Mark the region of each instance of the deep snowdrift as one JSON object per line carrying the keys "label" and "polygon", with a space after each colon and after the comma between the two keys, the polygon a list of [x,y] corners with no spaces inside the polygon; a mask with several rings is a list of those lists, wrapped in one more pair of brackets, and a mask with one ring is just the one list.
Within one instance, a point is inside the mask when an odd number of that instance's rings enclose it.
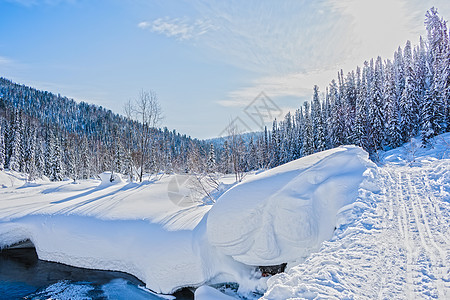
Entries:
{"label": "deep snowdrift", "polygon": [[268,289],[262,299],[432,299],[450,299],[450,132],[434,138],[432,147],[422,147],[419,138],[398,148],[381,154],[380,168],[373,175],[380,188],[378,192],[366,185],[360,189],[358,198],[351,209],[340,211],[341,223],[332,239],[324,243],[320,250],[308,257],[306,261],[291,268],[285,272],[272,277],[267,281]]}
{"label": "deep snowdrift", "polygon": [[[17,176],[0,191],[0,248],[28,239],[34,242],[39,258],[82,267],[124,271],[132,274],[145,282],[147,287],[157,292],[168,293],[185,286],[199,286],[205,283],[224,282],[239,282],[241,291],[254,289],[263,290],[267,281],[251,266],[262,265],[273,265],[285,262],[291,263],[301,260],[319,247],[322,241],[330,238],[340,217],[336,216],[341,208],[352,203],[358,194],[359,187],[373,165],[364,151],[357,147],[347,146],[322,152],[256,175],[249,175],[246,180],[224,193],[209,213],[210,206],[200,205],[194,201],[189,205],[174,202],[172,184],[177,175],[166,176],[156,181],[147,181],[141,184],[116,180],[111,183],[105,174],[103,182],[96,180],[81,181],[78,185],[68,181],[53,183],[49,182],[27,183]],[[0,179],[8,183],[10,175],[2,173]],[[180,187],[176,192],[186,190]]]}
{"label": "deep snowdrift", "polygon": [[358,195],[358,188],[363,180],[365,171],[375,165],[368,160],[368,154],[360,148],[352,146],[345,146],[318,153],[286,164],[257,175],[233,188],[224,194],[210,211],[207,222],[207,232],[210,243],[222,252],[245,264],[259,266],[275,265],[298,260],[308,255],[324,241],[331,238],[336,225],[336,213],[343,207],[352,203]]}

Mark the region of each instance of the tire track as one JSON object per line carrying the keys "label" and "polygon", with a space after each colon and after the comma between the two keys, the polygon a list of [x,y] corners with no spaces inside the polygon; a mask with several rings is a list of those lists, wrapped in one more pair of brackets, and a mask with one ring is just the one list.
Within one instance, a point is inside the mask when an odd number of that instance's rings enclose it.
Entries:
{"label": "tire track", "polygon": [[396,198],[397,204],[401,206],[401,218],[402,229],[404,236],[404,246],[406,250],[406,256],[407,260],[406,265],[406,295],[408,299],[413,299],[413,290],[414,283],[412,267],[413,265],[414,247],[411,247],[410,229],[408,228],[409,218],[407,209],[405,205],[405,195],[403,194],[402,179],[400,172],[397,176],[397,196]]}

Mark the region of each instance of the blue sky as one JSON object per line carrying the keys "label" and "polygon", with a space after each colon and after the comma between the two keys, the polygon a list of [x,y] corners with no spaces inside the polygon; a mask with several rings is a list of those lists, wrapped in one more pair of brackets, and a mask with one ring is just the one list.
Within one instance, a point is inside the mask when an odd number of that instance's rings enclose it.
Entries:
{"label": "blue sky", "polygon": [[285,112],[295,109],[311,97],[313,84],[318,84],[322,92],[341,67],[347,73],[365,60],[380,55],[384,58],[391,58],[395,49],[410,39],[415,45],[419,35],[424,35],[424,13],[432,6],[436,6],[446,20],[450,20],[450,0],[382,0],[262,1],[140,0],[0,0],[0,75],[20,83],[106,107],[121,114],[125,102],[138,96],[140,89],[156,91],[166,118],[161,125],[198,138],[216,137],[236,116],[253,130],[259,128],[243,111],[262,91]]}

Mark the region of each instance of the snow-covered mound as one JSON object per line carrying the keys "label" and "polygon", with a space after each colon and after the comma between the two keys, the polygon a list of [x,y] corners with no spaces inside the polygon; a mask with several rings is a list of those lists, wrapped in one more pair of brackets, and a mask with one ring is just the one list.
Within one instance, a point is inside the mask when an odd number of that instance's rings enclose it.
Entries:
{"label": "snow-covered mound", "polygon": [[99,175],[101,181],[101,185],[106,185],[122,183],[123,181],[122,177],[120,174],[108,172],[104,172],[100,174]]}
{"label": "snow-covered mound", "polygon": [[358,194],[358,189],[363,180],[366,169],[376,167],[368,158],[368,154],[360,148],[353,146],[343,146],[299,159],[259,174],[227,191],[210,211],[207,221],[207,234],[210,243],[223,253],[246,265],[273,265],[300,260],[318,248],[323,241],[331,238],[336,225],[336,215],[341,208],[354,202]]}
{"label": "snow-covered mound", "polygon": [[409,165],[420,166],[436,160],[449,159],[450,157],[450,133],[446,133],[437,136],[432,139],[430,145],[424,146],[421,141],[420,137],[412,138],[410,142],[406,143],[400,147],[382,153],[380,158],[383,163],[401,165],[407,164]]}

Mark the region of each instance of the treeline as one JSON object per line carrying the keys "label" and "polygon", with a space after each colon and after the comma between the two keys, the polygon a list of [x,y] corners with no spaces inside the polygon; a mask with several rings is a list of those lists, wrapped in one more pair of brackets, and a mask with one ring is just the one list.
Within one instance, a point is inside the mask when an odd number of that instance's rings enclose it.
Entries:
{"label": "treeline", "polygon": [[[365,62],[363,66],[344,75],[343,71],[338,72],[338,79],[332,81],[324,93],[320,93],[318,87],[314,86],[312,101],[306,102],[294,114],[288,113],[283,120],[274,120],[271,132],[267,131],[246,143],[242,140],[230,148],[227,142],[221,149],[220,162],[216,166],[223,173],[239,170],[252,170],[268,167],[273,167],[316,152],[347,144],[355,144],[368,151],[372,159],[376,160],[378,151],[397,147],[415,137],[420,136],[424,145],[429,146],[433,137],[439,134],[450,131],[449,121],[450,77],[450,42],[446,22],[440,18],[436,9],[432,8],[426,14],[425,24],[427,32],[427,40],[420,38],[420,43],[413,47],[409,41],[395,52],[393,60],[384,60],[380,57]],[[232,159],[233,155],[239,157],[237,165]]]}
{"label": "treeline", "polygon": [[[116,114],[99,106],[76,102],[70,99],[14,83],[0,77],[0,168],[28,173],[31,180],[45,175],[55,182],[64,178],[81,179],[91,178],[104,171],[117,172],[135,177],[141,173],[140,168],[145,173],[170,172],[174,171],[181,172],[188,170],[187,157],[192,147],[202,147],[202,142],[168,129],[146,128],[141,122]],[[142,160],[140,144],[144,130],[151,139],[145,152],[146,158]]]}
{"label": "treeline", "polygon": [[40,91],[0,78],[0,167],[28,173],[31,179],[45,175],[52,180],[89,178],[105,171],[119,172],[141,180],[144,173],[181,172],[202,174],[211,173],[235,173],[238,182],[247,171],[274,167],[310,154],[345,144],[353,144],[363,147],[376,161],[378,151],[397,147],[420,134],[424,145],[429,145],[434,136],[449,131],[450,67],[450,41],[446,22],[440,18],[436,9],[432,8],[426,14],[425,22],[427,37],[414,46],[408,41],[403,49],[399,47],[392,60],[373,59],[345,75],[343,71],[338,72],[338,80],[333,80],[322,94],[315,85],[312,98],[292,114],[288,113],[283,120],[275,120],[271,129],[255,135],[239,135],[237,128],[231,128],[228,137],[221,141],[209,142],[197,140],[167,129],[157,129],[158,107],[154,93],[141,93],[140,101],[129,107],[127,117],[121,116],[98,106],[81,103],[50,93]]}

